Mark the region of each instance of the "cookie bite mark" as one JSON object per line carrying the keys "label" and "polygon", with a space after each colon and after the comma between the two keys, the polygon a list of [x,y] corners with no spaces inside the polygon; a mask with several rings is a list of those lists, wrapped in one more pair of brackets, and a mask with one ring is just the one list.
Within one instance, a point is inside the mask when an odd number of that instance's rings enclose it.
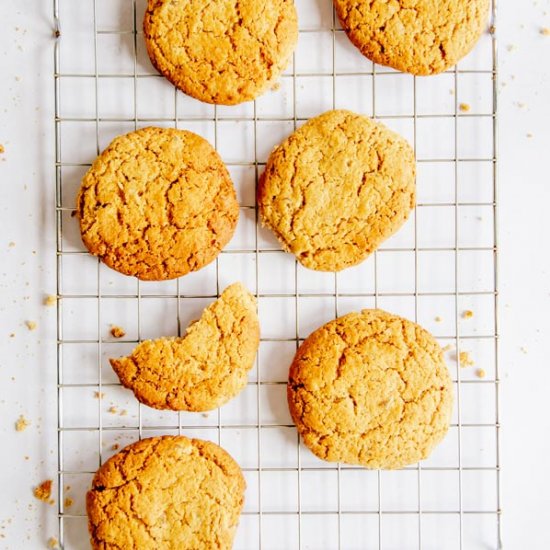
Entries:
{"label": "cookie bite mark", "polygon": [[248,372],[253,366],[259,343],[260,330],[255,298],[242,284],[236,283],[226,288],[218,299],[205,309],[200,319],[189,326],[185,335],[180,338],[165,338],[144,341],[135,348],[130,356],[117,359],[110,359],[110,363],[124,386],[132,390],[139,401],[156,409],[184,410],[200,412],[217,408],[242,391],[246,385]]}

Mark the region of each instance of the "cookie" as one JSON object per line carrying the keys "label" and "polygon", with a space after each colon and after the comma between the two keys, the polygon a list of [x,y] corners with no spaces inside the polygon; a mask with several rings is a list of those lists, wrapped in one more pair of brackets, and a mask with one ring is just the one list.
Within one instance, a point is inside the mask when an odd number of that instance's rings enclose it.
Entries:
{"label": "cookie", "polygon": [[214,260],[233,235],[239,215],[236,193],[226,168],[218,154],[205,139],[189,131],[148,127],[116,138],[95,161],[82,180],[77,203],[77,210],[83,242],[90,252],[100,258],[105,264],[121,273],[145,280],[162,280],[175,278],[197,270]]}
{"label": "cookie", "polygon": [[177,87],[190,96],[208,103],[232,105],[255,99],[276,80],[288,64],[297,42],[298,34],[297,16],[293,0],[212,0],[204,4],[200,2],[187,0],[149,0],[144,19],[144,33],[147,50],[152,63],[158,71]]}
{"label": "cookie", "polygon": [[96,550],[137,548],[144,549],[174,548],[201,550],[221,549],[230,550],[242,509],[246,484],[240,468],[227,452],[213,443],[181,436],[164,436],[141,440],[126,447],[107,461],[96,473],[86,499],[88,522],[92,548]]}
{"label": "cookie", "polygon": [[290,412],[306,446],[322,460],[362,465],[368,468],[397,469],[426,458],[448,430],[453,400],[451,379],[443,358],[443,352],[433,337],[418,324],[380,310],[364,310],[357,313],[351,313],[328,323],[313,332],[300,346],[290,368],[287,394]]}
{"label": "cookie", "polygon": [[369,2],[361,0],[333,0],[335,8],[342,26],[353,44],[368,58],[376,63],[415,75],[428,75],[440,73],[457,64],[457,62],[471,51],[481,35],[487,23],[490,0],[417,0],[413,2],[402,0],[376,0]]}
{"label": "cookie", "polygon": [[404,223],[415,203],[415,162],[413,150],[403,138],[368,117],[342,110],[327,112],[309,121],[272,151],[259,183],[258,202],[262,222],[274,232],[285,250],[292,252],[305,267],[322,271],[338,271],[361,262]]}
{"label": "cookie", "polygon": [[200,319],[190,325],[182,338],[164,338],[144,341],[137,346],[129,357],[109,360],[123,386],[132,390],[139,401],[156,409],[164,409],[194,411],[205,411],[214,409],[224,404],[243,390],[246,385],[248,372],[253,366],[259,343],[259,324],[256,308],[256,299],[239,283],[228,286],[218,299],[205,309]]}

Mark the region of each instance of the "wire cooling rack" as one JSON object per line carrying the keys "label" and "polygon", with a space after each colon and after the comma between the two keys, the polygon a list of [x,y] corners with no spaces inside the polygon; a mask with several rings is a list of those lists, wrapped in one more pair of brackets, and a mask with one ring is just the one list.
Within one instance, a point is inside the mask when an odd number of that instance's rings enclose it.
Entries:
{"label": "wire cooling rack", "polygon": [[[53,0],[55,27],[55,157],[57,214],[59,538],[64,549],[88,548],[84,495],[94,472],[116,449],[141,437],[179,433],[213,440],[227,449],[241,465],[248,483],[245,506],[235,543],[238,549],[448,549],[500,548],[499,437],[496,236],[496,43],[493,26],[481,39],[475,50],[455,68],[436,77],[416,78],[371,64],[354,49],[337,23],[330,0],[297,0],[300,25],[299,46],[278,87],[251,103],[233,107],[217,107],[196,102],[177,91],[150,66],[143,44],[141,25],[144,0]],[[314,328],[336,316],[366,307],[380,307],[420,322],[450,349],[446,355],[454,382],[456,401],[450,432],[428,460],[400,471],[374,471],[319,461],[300,443],[285,403],[287,369],[297,346]],[[211,266],[175,281],[147,284],[111,271],[83,250],[73,212],[80,179],[95,157],[116,135],[149,125],[184,127],[207,137],[226,161],[238,191],[242,214],[234,239]],[[408,223],[363,264],[336,274],[307,271],[281,250],[273,236],[258,225],[254,188],[272,147],[309,118],[334,107],[351,109],[374,117],[408,138],[415,148],[418,164],[418,206]],[[256,366],[243,393],[221,409],[208,414],[174,413],[143,408],[116,380],[106,358],[128,353],[140,339],[179,334],[226,285],[240,279],[258,297],[262,338]],[[476,366],[461,369],[456,362],[460,351],[468,352]],[[118,340],[110,336],[110,324],[122,326],[127,334]]]}

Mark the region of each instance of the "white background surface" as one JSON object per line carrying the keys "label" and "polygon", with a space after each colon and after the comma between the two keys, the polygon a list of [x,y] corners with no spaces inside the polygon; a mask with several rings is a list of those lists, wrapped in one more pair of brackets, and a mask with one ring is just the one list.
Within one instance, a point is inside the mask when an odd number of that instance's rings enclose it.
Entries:
{"label": "white background surface", "polygon": [[[3,20],[0,38],[1,81],[0,88],[0,142],[7,150],[0,157],[0,417],[2,476],[2,497],[0,503],[0,548],[44,548],[48,537],[56,534],[55,508],[42,505],[32,498],[31,487],[46,477],[55,478],[56,465],[55,354],[55,309],[42,306],[43,295],[55,292],[53,133],[52,31],[51,1],[2,0]],[[546,344],[550,336],[550,256],[547,243],[550,227],[547,211],[550,198],[549,169],[550,129],[550,38],[539,33],[541,27],[550,27],[550,1],[515,3],[501,0],[498,28],[500,47],[500,149],[499,153],[500,269],[500,306],[502,428],[502,475],[503,547],[541,549],[550,547],[550,475],[546,466],[550,450],[550,419],[546,405],[550,381]],[[23,413],[33,424],[23,434],[14,432],[14,422]],[[23,323],[30,319],[38,322],[38,330],[29,333]]]}

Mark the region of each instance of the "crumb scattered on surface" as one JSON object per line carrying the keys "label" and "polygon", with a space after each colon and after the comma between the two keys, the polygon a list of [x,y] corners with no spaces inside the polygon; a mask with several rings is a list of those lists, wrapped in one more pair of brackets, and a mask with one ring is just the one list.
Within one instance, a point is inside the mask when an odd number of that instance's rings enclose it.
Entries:
{"label": "crumb scattered on surface", "polygon": [[113,406],[111,406],[108,410],[109,413],[113,414],[117,414],[118,412],[118,411],[117,407]]}
{"label": "crumb scattered on surface", "polygon": [[120,411],[120,416],[126,416],[128,413],[126,409],[124,409]]}
{"label": "crumb scattered on surface", "polygon": [[124,329],[120,327],[115,325],[111,325],[111,331],[110,329],[111,335],[115,338],[120,338],[124,337],[126,333],[125,333]]}
{"label": "crumb scattered on surface", "polygon": [[205,412],[201,413],[201,414],[204,418],[208,418],[209,416],[209,414]]}
{"label": "crumb scattered on surface", "polygon": [[451,344],[446,344],[442,349],[443,353],[445,353],[453,349],[454,346]]}
{"label": "crumb scattered on surface", "polygon": [[33,331],[37,328],[37,324],[36,322],[31,320],[27,320],[26,322],[25,320],[25,325],[26,325],[29,331]]}
{"label": "crumb scattered on surface", "polygon": [[526,135],[527,139],[528,137],[529,139],[533,137],[533,134],[531,133],[527,133]]}
{"label": "crumb scattered on surface", "polygon": [[0,146],[0,154],[3,154],[5,151],[5,149],[3,145],[1,143]]}
{"label": "crumb scattered on surface", "polygon": [[461,351],[459,354],[459,361],[460,365],[462,368],[475,365],[474,364],[474,362],[470,354],[470,352],[466,351]]}
{"label": "crumb scattered on surface", "polygon": [[489,28],[489,33],[492,35],[494,35],[496,31],[496,27],[493,25],[492,24]]}
{"label": "crumb scattered on surface", "polygon": [[9,336],[10,338],[14,338],[15,337],[15,333],[10,333]]}
{"label": "crumb scattered on surface", "polygon": [[49,307],[53,306],[57,304],[57,296],[53,295],[48,295],[44,298],[43,303],[44,305]]}
{"label": "crumb scattered on surface", "polygon": [[481,368],[478,368],[476,371],[476,376],[479,378],[485,378],[486,374],[485,370]]}
{"label": "crumb scattered on surface", "polygon": [[46,480],[33,489],[33,493],[36,499],[40,500],[49,504],[55,503],[51,497],[53,481],[51,480]]}
{"label": "crumb scattered on surface", "polygon": [[515,44],[508,44],[506,48],[508,52],[516,51],[517,47]]}
{"label": "crumb scattered on surface", "polygon": [[115,451],[119,449],[120,447],[120,445],[118,444],[114,444],[110,447],[112,448],[110,449]]}
{"label": "crumb scattered on surface", "polygon": [[435,322],[439,323],[442,322],[442,317],[438,316],[435,317]]}
{"label": "crumb scattered on surface", "polygon": [[542,34],[544,36],[550,36],[550,28],[546,27],[544,27],[540,29],[540,34]]}
{"label": "crumb scattered on surface", "polygon": [[58,539],[55,537],[50,537],[48,540],[47,544],[49,549],[55,550],[60,548]]}
{"label": "crumb scattered on surface", "polygon": [[15,429],[17,432],[21,432],[25,430],[30,426],[31,422],[22,415],[20,415],[18,419],[15,423]]}
{"label": "crumb scattered on surface", "polygon": [[276,91],[280,89],[280,82],[276,82],[272,85],[271,89],[272,91]]}
{"label": "crumb scattered on surface", "polygon": [[64,504],[65,508],[69,508],[73,505],[74,501],[71,497],[66,497],[64,501]]}
{"label": "crumb scattered on surface", "polygon": [[471,310],[465,310],[464,312],[463,310],[462,317],[465,319],[469,319],[473,317],[474,316],[474,312]]}
{"label": "crumb scattered on surface", "polygon": [[8,243],[8,245],[11,249],[12,248],[16,246],[16,243],[13,241],[12,241]]}
{"label": "crumb scattered on surface", "polygon": [[94,398],[97,399],[102,399],[104,398],[104,394],[103,392],[95,391],[94,394]]}
{"label": "crumb scattered on surface", "polygon": [[467,103],[460,103],[459,108],[461,112],[468,112],[471,110],[471,106]]}

